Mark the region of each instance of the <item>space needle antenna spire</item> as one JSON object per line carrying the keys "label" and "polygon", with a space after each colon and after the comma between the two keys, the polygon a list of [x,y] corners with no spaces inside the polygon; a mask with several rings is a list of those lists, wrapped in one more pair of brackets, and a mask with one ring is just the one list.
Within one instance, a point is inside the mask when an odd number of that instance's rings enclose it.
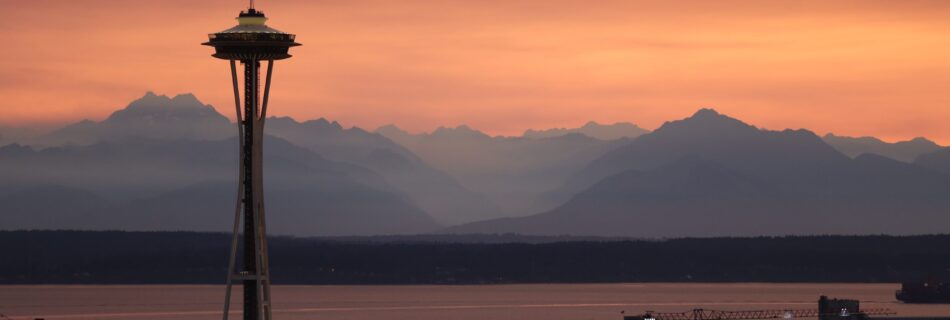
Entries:
{"label": "space needle antenna spire", "polygon": [[[236,207],[234,213],[232,242],[228,267],[223,319],[228,320],[230,308],[232,286],[235,282],[242,284],[243,320],[270,320],[272,311],[270,295],[270,281],[263,193],[263,133],[274,61],[290,58],[289,48],[301,45],[295,42],[295,35],[279,31],[266,25],[267,17],[254,7],[254,0],[250,0],[250,8],[237,16],[238,25],[226,30],[208,35],[209,41],[202,44],[214,47],[213,57],[229,61],[234,98],[239,142],[238,191]],[[267,61],[266,77],[263,86],[263,97],[260,93],[261,61]],[[243,90],[239,89],[237,62],[243,65]]]}

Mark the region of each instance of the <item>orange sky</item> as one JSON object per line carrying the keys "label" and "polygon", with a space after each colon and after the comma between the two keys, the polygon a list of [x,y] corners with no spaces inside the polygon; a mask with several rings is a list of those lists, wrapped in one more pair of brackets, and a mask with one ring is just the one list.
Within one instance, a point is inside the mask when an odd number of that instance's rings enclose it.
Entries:
{"label": "orange sky", "polygon": [[[589,120],[604,122],[629,121],[651,129],[670,119],[682,118],[706,106],[769,129],[800,128],[851,135],[873,135],[892,140],[926,136],[950,145],[950,1],[783,1],[435,0],[364,1],[356,0],[258,0],[258,5],[271,19],[269,25],[298,35],[304,46],[292,49],[295,58],[277,63],[270,113],[304,119],[325,117],[368,129],[392,122],[411,131],[428,131],[439,125],[467,124],[494,134],[520,134],[523,129],[579,125]],[[211,48],[200,46],[207,34],[233,26],[236,14],[247,5],[237,0],[190,1],[148,0],[50,1],[3,1],[5,16],[0,22],[0,124],[16,126],[61,124],[86,118],[99,120],[149,90],[168,95],[191,91],[226,115],[232,115],[227,62],[210,58]]]}

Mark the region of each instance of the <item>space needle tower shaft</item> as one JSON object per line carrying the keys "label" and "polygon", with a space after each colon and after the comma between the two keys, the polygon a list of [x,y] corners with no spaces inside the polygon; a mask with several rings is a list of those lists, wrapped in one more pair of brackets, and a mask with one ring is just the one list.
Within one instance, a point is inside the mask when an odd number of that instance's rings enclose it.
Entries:
{"label": "space needle tower shaft", "polygon": [[[217,33],[209,34],[209,41],[202,44],[215,47],[213,57],[229,61],[234,96],[239,145],[239,183],[231,250],[228,269],[223,319],[229,318],[232,286],[237,282],[242,284],[243,320],[271,320],[270,278],[267,249],[266,226],[263,196],[263,173],[262,169],[263,147],[263,132],[269,97],[270,85],[275,61],[290,58],[289,48],[300,45],[295,42],[295,35],[282,32],[267,26],[264,13],[256,9],[252,0],[249,9],[240,13],[237,19],[239,25]],[[267,61],[263,98],[260,94],[261,63]],[[243,66],[243,105],[241,99],[237,67],[238,62]]]}

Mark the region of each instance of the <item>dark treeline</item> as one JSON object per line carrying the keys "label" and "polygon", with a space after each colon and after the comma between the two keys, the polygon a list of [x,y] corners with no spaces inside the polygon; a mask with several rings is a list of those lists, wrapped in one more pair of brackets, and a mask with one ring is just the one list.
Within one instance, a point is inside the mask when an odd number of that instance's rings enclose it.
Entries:
{"label": "dark treeline", "polygon": [[[453,236],[317,238],[271,237],[270,244],[272,276],[276,284],[460,284],[495,283],[643,282],[894,282],[925,277],[950,268],[950,235],[924,236],[831,236],[677,239],[660,241],[561,237],[551,238],[509,236]],[[12,231],[0,233],[0,283],[223,283],[231,236],[218,233],[154,232]]]}

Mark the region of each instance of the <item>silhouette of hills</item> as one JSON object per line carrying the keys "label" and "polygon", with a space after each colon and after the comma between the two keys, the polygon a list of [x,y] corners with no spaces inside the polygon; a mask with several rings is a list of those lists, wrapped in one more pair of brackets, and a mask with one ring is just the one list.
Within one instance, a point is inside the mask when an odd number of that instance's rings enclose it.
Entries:
{"label": "silhouette of hills", "polygon": [[449,175],[431,167],[410,151],[379,134],[368,132],[359,128],[344,129],[336,122],[331,122],[325,119],[298,122],[288,117],[267,119],[267,132],[309,149],[330,159],[355,164],[369,169],[379,174],[395,187],[405,192],[416,204],[443,224],[455,224],[502,216],[502,210],[485,196],[465,188]]}
{"label": "silhouette of hills", "polygon": [[464,125],[452,128],[441,127],[430,133],[412,134],[391,125],[378,128],[376,132],[407,148],[431,165],[457,178],[463,186],[486,196],[511,215],[523,215],[535,213],[554,207],[557,203],[540,197],[544,192],[561,184],[572,174],[600,155],[627,142],[628,138],[606,141],[575,133],[547,138],[493,137]]}
{"label": "silhouette of hills", "polygon": [[38,138],[37,144],[53,146],[68,144],[86,145],[99,142],[132,137],[173,140],[180,139],[217,140],[235,135],[235,129],[229,120],[215,111],[212,106],[201,103],[193,94],[181,94],[172,98],[148,92],[143,97],[131,102],[128,106],[113,113],[106,119],[100,122],[86,120],[70,125]]}
{"label": "silhouette of hills", "polygon": [[566,135],[572,133],[579,133],[594,138],[604,140],[612,140],[624,138],[635,138],[641,135],[649,132],[649,131],[629,122],[620,122],[608,125],[603,125],[593,121],[590,121],[583,126],[578,128],[557,128],[537,130],[529,129],[524,132],[523,137],[528,138],[548,138]]}
{"label": "silhouette of hills", "polygon": [[[77,228],[91,229],[228,231],[236,196],[237,142],[234,138],[216,141],[128,139],[85,146],[69,146],[26,152],[21,148],[0,148],[0,180],[11,186],[62,186],[107,196],[114,205],[91,212],[85,211],[80,223],[69,224]],[[268,137],[265,150],[265,189],[268,194],[269,225],[272,233],[304,235],[340,235],[390,233],[416,233],[430,230],[437,226],[423,211],[415,207],[408,198],[371,171],[352,165],[327,160],[311,152],[276,138]],[[43,203],[24,198],[16,198],[41,207],[23,211],[33,214],[43,211]],[[359,228],[347,228],[347,224],[330,224],[349,219],[364,222]],[[294,194],[302,197],[290,199],[281,195]],[[52,194],[48,201],[59,202]],[[4,228],[18,228],[14,224]]]}
{"label": "silhouette of hills", "polygon": [[[202,104],[190,93],[172,98],[149,93],[100,122],[83,121],[56,131],[42,138],[48,144],[60,146],[41,149],[15,144],[0,147],[0,190],[7,201],[3,228],[73,228],[92,229],[229,231],[236,192],[237,144],[234,125],[208,105]],[[415,202],[376,173],[356,165],[330,160],[280,139],[268,136],[265,151],[265,168],[271,231],[278,234],[315,235],[337,235],[415,233],[431,230],[438,226]]]}
{"label": "silhouette of hills", "polygon": [[829,133],[822,138],[825,142],[852,158],[867,153],[871,153],[881,155],[893,159],[905,162],[912,162],[920,155],[937,151],[942,147],[925,138],[919,137],[911,140],[889,143],[873,137],[851,137],[839,136]]}
{"label": "silhouette of hills", "polygon": [[779,175],[790,183],[807,176],[822,176],[815,165],[830,163],[846,163],[848,158],[823,142],[812,133],[804,130],[764,131],[732,118],[722,115],[711,109],[701,109],[692,116],[683,120],[668,122],[653,132],[639,137],[623,147],[613,150],[593,161],[584,169],[572,177],[569,182],[551,192],[551,197],[564,198],[577,193],[606,177],[630,169],[649,170],[687,156],[699,156],[703,158],[732,165],[754,173],[769,176]]}
{"label": "silhouette of hills", "polygon": [[[450,176],[429,166],[407,150],[384,137],[358,128],[344,129],[337,123],[322,119],[300,122],[287,117],[272,117],[267,120],[266,133],[283,138],[332,160],[359,165],[380,174],[387,182],[411,198],[411,202],[445,224],[454,224],[501,216],[501,210],[484,196],[464,188]],[[86,120],[66,127],[39,138],[38,145],[89,145],[94,143],[136,138],[174,141],[183,140],[219,140],[236,136],[236,126],[211,107],[202,103],[193,94],[182,94],[171,98],[149,92],[100,122]]]}
{"label": "silhouette of hills", "polygon": [[[890,144],[873,138],[819,137],[807,130],[765,131],[707,108],[685,119],[668,122],[656,130],[631,138],[604,140],[612,135],[633,134],[634,124],[600,125],[592,122],[582,128],[529,131],[522,137],[495,137],[467,126],[441,127],[430,133],[412,134],[391,125],[370,132],[323,119],[300,122],[287,117],[268,117],[265,153],[269,227],[273,234],[339,236],[424,233],[455,224],[444,232],[637,237],[773,235],[780,234],[904,234],[938,232],[950,203],[950,152],[923,138]],[[6,204],[0,223],[3,229],[36,228],[229,231],[236,195],[236,125],[190,94],[169,97],[149,93],[102,121],[83,121],[40,136],[28,128],[0,128],[3,141],[30,142],[0,146],[0,201]]]}
{"label": "silhouette of hills", "polygon": [[[68,146],[36,150],[16,146],[0,148],[0,179],[6,187],[8,202],[4,205],[16,207],[20,215],[44,216],[69,223],[46,226],[85,229],[229,231],[236,198],[237,142],[235,138],[213,141],[183,140],[158,140],[131,138],[85,146]],[[265,152],[265,190],[268,196],[269,229],[275,234],[314,235],[335,235],[419,233],[434,229],[438,226],[426,213],[413,205],[411,200],[374,173],[358,166],[328,160],[278,138],[267,137]],[[106,197],[110,205],[103,207],[102,200],[75,206],[76,198]],[[3,224],[5,230],[40,226],[25,224]],[[35,188],[51,190],[42,201]],[[6,218],[18,221],[33,219],[10,214]],[[23,190],[10,190],[12,185]]]}
{"label": "silhouette of hills", "polygon": [[851,159],[832,148],[811,132],[804,130],[765,131],[704,108],[687,119],[667,123],[652,133],[646,134],[592,162],[561,188],[561,192],[576,194],[570,201],[551,211],[527,217],[491,220],[449,228],[448,233],[504,233],[663,237],[740,235],[919,233],[941,232],[937,225],[947,222],[946,211],[950,206],[950,179],[925,168],[870,154]]}

